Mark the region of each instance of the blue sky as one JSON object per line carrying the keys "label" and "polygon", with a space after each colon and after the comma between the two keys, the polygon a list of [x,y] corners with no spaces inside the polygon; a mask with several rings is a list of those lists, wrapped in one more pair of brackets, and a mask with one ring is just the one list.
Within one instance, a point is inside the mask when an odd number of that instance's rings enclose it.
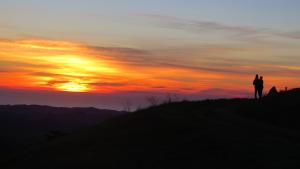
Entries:
{"label": "blue sky", "polygon": [[[89,42],[88,34],[95,34],[100,36],[104,34],[116,34],[116,36],[131,36],[135,33],[130,30],[135,29],[143,32],[143,28],[147,31],[148,24],[147,23],[149,18],[137,17],[140,14],[152,14],[181,17],[179,18],[218,22],[232,25],[253,26],[263,28],[279,29],[285,31],[295,31],[300,29],[300,24],[297,20],[299,15],[300,2],[296,0],[187,0],[150,0],[112,0],[108,1],[98,0],[28,0],[24,1],[16,0],[3,0],[1,3],[0,12],[2,25],[7,25],[7,27],[12,28],[10,31],[2,32],[2,36],[11,36],[15,37],[30,36],[43,36],[51,38],[59,35],[54,34],[66,34],[75,33],[70,35],[63,35],[67,38]],[[108,41],[114,41],[115,37],[111,37]],[[93,43],[100,43],[93,40],[89,40]],[[119,29],[121,25],[123,29]]]}

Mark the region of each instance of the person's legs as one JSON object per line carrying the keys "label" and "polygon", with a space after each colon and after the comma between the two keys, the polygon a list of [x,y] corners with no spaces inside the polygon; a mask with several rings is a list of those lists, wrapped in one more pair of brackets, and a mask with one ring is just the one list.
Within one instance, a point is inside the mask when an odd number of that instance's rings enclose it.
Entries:
{"label": "person's legs", "polygon": [[258,91],[257,87],[256,89],[255,87],[255,99],[257,99]]}
{"label": "person's legs", "polygon": [[258,91],[259,97],[260,100],[262,97],[263,89],[259,89]]}

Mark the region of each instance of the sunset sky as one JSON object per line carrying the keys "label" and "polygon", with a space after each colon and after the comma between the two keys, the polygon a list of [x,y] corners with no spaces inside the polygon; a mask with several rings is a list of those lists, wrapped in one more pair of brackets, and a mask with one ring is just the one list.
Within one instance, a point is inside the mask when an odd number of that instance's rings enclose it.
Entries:
{"label": "sunset sky", "polygon": [[120,109],[124,100],[138,100],[153,95],[162,97],[168,93],[177,94],[186,99],[199,99],[225,97],[248,97],[252,89],[252,80],[257,72],[264,76],[266,93],[273,85],[282,90],[285,86],[292,88],[300,86],[300,0],[138,0],[25,0],[1,0],[0,15],[0,104],[46,104],[56,106],[90,106]]}

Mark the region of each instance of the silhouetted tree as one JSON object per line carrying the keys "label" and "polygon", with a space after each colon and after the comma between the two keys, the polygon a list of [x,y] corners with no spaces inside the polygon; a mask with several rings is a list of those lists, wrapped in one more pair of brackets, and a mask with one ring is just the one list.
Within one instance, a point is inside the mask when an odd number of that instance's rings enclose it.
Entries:
{"label": "silhouetted tree", "polygon": [[124,111],[128,112],[132,112],[131,111],[133,105],[131,101],[129,100],[127,100],[123,103],[123,107]]}
{"label": "silhouetted tree", "polygon": [[150,105],[151,106],[157,106],[159,103],[159,99],[157,97],[153,96],[148,96],[150,97],[146,97],[146,99]]}

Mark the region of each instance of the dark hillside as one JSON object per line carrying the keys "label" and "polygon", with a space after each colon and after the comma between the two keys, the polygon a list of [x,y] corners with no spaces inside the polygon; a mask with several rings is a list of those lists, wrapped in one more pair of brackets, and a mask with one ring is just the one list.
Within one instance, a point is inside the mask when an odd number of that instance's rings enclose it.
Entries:
{"label": "dark hillside", "polygon": [[93,126],[105,120],[116,116],[122,114],[122,112],[115,111],[109,110],[103,110],[92,108],[68,108],[44,106],[32,105],[1,105],[0,108],[0,156],[9,153],[16,151],[18,151],[36,144],[42,143],[60,136],[67,135],[77,130]]}
{"label": "dark hillside", "polygon": [[300,126],[298,121],[300,121],[299,110],[300,90],[296,89],[273,97],[266,97],[260,101],[248,99],[216,100],[211,100],[199,102],[190,102],[172,103],[154,107],[107,121],[93,128],[74,135],[69,136],[35,148],[17,155],[9,159],[5,164],[6,168],[24,169],[28,168],[33,169],[63,169],[70,168],[74,169],[91,168],[120,169],[188,169],[211,168],[226,169],[249,169],[300,168]]}

